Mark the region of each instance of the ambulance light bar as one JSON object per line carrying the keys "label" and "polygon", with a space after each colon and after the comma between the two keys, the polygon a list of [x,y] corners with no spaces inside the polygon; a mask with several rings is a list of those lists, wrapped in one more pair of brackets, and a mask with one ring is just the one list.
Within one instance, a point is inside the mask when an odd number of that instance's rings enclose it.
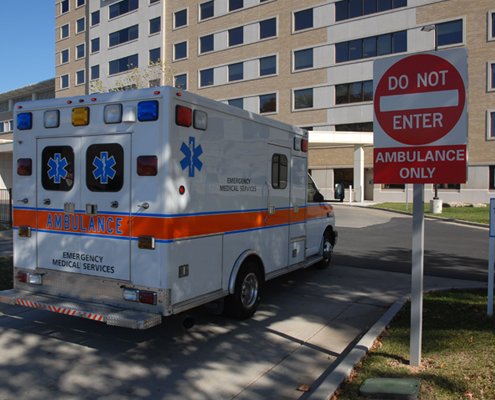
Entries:
{"label": "ambulance light bar", "polygon": [[104,122],[107,124],[114,124],[122,122],[122,104],[109,104],[104,107]]}
{"label": "ambulance light bar", "polygon": [[141,290],[123,287],[123,299],[127,301],[137,302],[146,304],[155,305],[157,304],[157,296],[156,292]]}
{"label": "ambulance light bar", "polygon": [[59,127],[60,123],[60,115],[59,110],[46,110],[44,114],[44,127],[47,128],[55,128]]}
{"label": "ambulance light bar", "polygon": [[28,130],[32,129],[32,113],[28,112],[24,112],[26,113],[19,113],[17,116],[17,128],[20,130]]}
{"label": "ambulance light bar", "polygon": [[138,109],[137,113],[139,122],[140,121],[156,121],[158,118],[158,101],[154,100],[150,101],[143,101],[138,103]]}
{"label": "ambulance light bar", "polygon": [[177,105],[176,108],[176,124],[180,126],[189,127],[192,125],[193,119],[193,113],[191,108],[185,107],[186,106]]}
{"label": "ambulance light bar", "polygon": [[75,126],[85,126],[89,124],[89,107],[78,107],[72,109],[72,125]]}

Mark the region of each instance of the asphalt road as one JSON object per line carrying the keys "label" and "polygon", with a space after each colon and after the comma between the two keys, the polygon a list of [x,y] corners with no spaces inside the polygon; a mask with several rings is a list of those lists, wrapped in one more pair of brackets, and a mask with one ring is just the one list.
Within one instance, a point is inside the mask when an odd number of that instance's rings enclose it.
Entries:
{"label": "asphalt road", "polygon": [[[390,212],[359,207],[346,206],[338,204],[336,210],[337,228],[339,232],[339,240],[336,248],[334,260],[335,265],[344,265],[362,268],[406,273],[410,273],[411,267],[412,217]],[[425,243],[424,261],[425,275],[471,280],[486,281],[487,277],[488,243],[488,229],[429,219],[425,219]]]}

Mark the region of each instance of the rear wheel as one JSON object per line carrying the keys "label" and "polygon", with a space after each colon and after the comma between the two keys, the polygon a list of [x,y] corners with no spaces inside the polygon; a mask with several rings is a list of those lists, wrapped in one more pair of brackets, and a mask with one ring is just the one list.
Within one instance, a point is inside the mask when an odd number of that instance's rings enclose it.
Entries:
{"label": "rear wheel", "polygon": [[326,230],[323,236],[322,253],[323,259],[316,265],[318,269],[324,269],[330,266],[333,254],[334,244],[334,238],[332,230]]}
{"label": "rear wheel", "polygon": [[252,260],[248,260],[243,263],[237,276],[236,280],[234,293],[225,298],[224,307],[224,315],[237,319],[246,319],[252,316],[255,312],[261,300],[261,294],[263,282],[262,275],[258,264]]}

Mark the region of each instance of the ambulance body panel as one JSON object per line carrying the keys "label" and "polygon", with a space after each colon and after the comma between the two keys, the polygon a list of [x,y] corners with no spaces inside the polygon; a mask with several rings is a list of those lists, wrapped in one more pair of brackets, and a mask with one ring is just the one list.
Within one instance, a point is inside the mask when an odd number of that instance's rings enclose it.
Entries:
{"label": "ambulance body panel", "polygon": [[332,207],[317,197],[308,199],[307,134],[300,129],[171,87],[161,87],[134,91],[21,103],[16,106],[16,125],[14,131],[14,289],[0,292],[0,301],[98,320],[109,324],[142,329],[158,324],[162,318],[220,298],[255,310],[264,281],[296,269],[329,259],[337,238]]}

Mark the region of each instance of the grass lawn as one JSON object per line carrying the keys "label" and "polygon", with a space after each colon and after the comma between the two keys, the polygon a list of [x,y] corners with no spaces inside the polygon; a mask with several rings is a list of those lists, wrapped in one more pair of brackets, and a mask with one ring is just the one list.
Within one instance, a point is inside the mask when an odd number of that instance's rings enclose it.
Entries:
{"label": "grass lawn", "polygon": [[0,290],[10,289],[13,285],[13,274],[12,257],[0,257]]}
{"label": "grass lawn", "polygon": [[424,301],[422,363],[418,368],[409,367],[409,344],[410,312],[409,305],[405,306],[392,322],[390,327],[376,343],[374,348],[348,381],[342,385],[336,399],[341,400],[360,400],[359,388],[365,379],[373,377],[412,377],[421,379],[420,400],[495,400],[495,318],[490,319],[486,317],[486,290],[475,291],[454,291],[425,294]]}
{"label": "grass lawn", "polygon": [[[478,207],[443,207],[442,213],[438,215],[434,215],[429,212],[429,203],[425,203],[424,206],[425,215],[431,216],[462,220],[472,222],[487,224],[489,223],[489,207],[484,208]],[[386,209],[406,212],[406,203],[395,203],[387,202],[385,203],[380,203],[373,206],[375,208]],[[412,203],[409,203],[407,212],[412,213]]]}

